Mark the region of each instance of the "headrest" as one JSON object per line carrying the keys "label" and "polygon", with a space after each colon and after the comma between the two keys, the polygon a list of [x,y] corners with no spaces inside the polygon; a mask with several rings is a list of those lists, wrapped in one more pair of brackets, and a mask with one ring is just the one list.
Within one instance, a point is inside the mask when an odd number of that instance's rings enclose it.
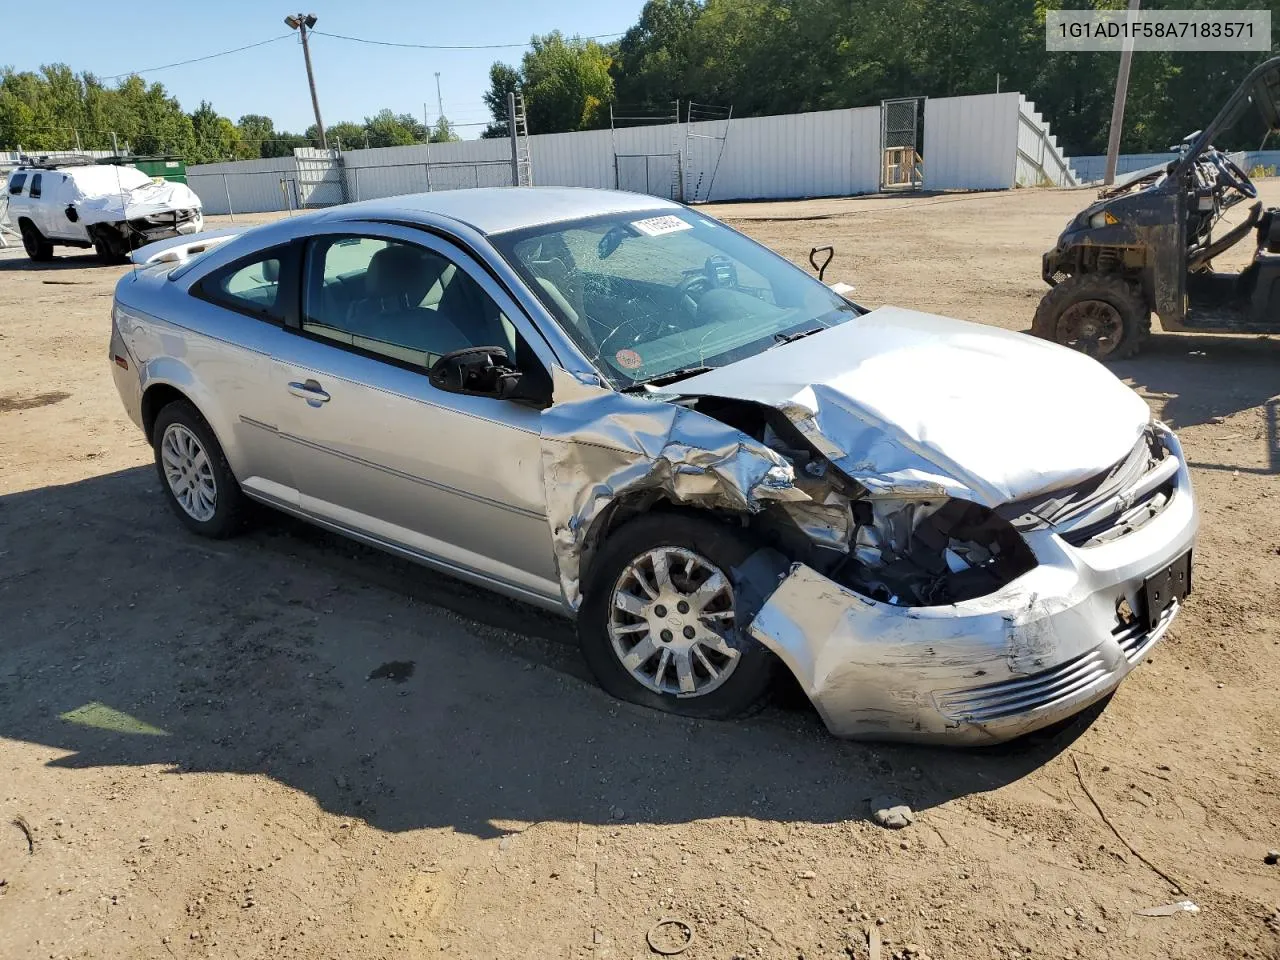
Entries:
{"label": "headrest", "polygon": [[402,301],[406,306],[419,306],[441,273],[441,261],[422,249],[402,244],[391,244],[373,255],[370,261],[366,281],[367,296],[383,299],[395,298]]}

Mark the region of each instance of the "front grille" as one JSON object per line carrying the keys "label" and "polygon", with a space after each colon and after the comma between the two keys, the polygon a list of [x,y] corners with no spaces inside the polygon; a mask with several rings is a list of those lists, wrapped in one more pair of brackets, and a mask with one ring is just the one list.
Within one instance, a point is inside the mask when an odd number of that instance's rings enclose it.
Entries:
{"label": "front grille", "polygon": [[1141,618],[1133,617],[1120,621],[1111,632],[1113,637],[1119,645],[1123,654],[1130,663],[1136,663],[1142,658],[1154,643],[1158,634],[1176,614],[1180,608],[1178,603],[1173,603],[1161,616],[1160,623],[1153,629],[1147,629]]}
{"label": "front grille", "polygon": [[1171,478],[1163,484],[1149,491],[1139,498],[1129,508],[1122,508],[1118,502],[1115,512],[1099,520],[1064,532],[1061,537],[1073,546],[1082,547],[1094,545],[1118,539],[1135,531],[1160,514],[1174,495],[1175,480]]}
{"label": "front grille", "polygon": [[1105,502],[1106,498],[1132,485],[1169,454],[1153,430],[1149,426],[1139,438],[1126,456],[1108,469],[1071,486],[1001,506],[995,511],[1019,529],[1033,529],[1039,527],[1066,523]]}
{"label": "front grille", "polygon": [[1094,546],[1115,540],[1134,532],[1158,516],[1168,505],[1176,492],[1178,464],[1155,431],[1148,428],[1128,456],[1109,471],[1100,482],[1095,481],[1092,489],[1083,485],[1041,505],[1037,510],[1038,515],[1056,526],[1063,540],[1075,547]]}
{"label": "front grille", "polygon": [[1093,650],[1041,673],[979,687],[936,695],[939,711],[953,720],[977,723],[988,722],[1028,712],[1069,698],[1108,674],[1107,662],[1099,651]]}

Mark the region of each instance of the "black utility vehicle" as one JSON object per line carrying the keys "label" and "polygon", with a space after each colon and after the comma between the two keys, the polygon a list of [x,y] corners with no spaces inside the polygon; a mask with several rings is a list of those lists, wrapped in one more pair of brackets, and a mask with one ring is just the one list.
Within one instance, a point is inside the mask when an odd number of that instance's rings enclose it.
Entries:
{"label": "black utility vehicle", "polygon": [[[1213,141],[1250,135],[1257,117],[1262,138],[1280,126],[1280,57],[1255,67],[1210,125],[1184,139],[1176,160],[1135,173],[1099,194],[1099,199],[1072,220],[1043,258],[1043,279],[1052,286],[1037,309],[1031,332],[1103,359],[1114,360],[1132,356],[1149,335],[1152,312],[1167,332],[1280,333],[1280,207],[1264,210],[1241,159],[1215,147]],[[1253,233],[1257,248],[1249,265],[1237,272],[1216,272],[1211,261]],[[1214,230],[1228,210],[1240,203],[1252,203],[1240,223],[1214,237]]]}

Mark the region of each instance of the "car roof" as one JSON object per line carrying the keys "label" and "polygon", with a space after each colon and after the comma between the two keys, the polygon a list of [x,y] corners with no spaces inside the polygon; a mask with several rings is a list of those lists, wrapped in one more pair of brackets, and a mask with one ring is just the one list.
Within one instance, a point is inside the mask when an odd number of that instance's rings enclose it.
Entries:
{"label": "car roof", "polygon": [[448,218],[468,225],[482,233],[490,235],[546,224],[603,215],[680,208],[679,204],[649,195],[599,189],[560,187],[493,187],[444,191],[407,195],[343,205],[326,211],[317,220],[390,219],[418,222],[424,214]]}

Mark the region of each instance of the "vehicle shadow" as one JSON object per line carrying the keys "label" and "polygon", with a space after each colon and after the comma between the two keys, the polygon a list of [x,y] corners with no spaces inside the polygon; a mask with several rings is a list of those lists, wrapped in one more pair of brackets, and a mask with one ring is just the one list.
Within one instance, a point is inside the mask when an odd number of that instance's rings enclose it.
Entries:
{"label": "vehicle shadow", "polygon": [[54,271],[70,269],[79,269],[103,265],[92,250],[68,254],[60,254],[47,261],[34,261],[22,254],[20,248],[17,256],[0,256],[0,272]]}
{"label": "vehicle shadow", "polygon": [[[1112,371],[1144,390],[1158,407],[1160,417],[1176,429],[1217,422],[1245,410],[1261,407],[1263,412],[1262,437],[1267,446],[1266,465],[1260,473],[1280,474],[1280,340],[1258,337],[1194,335],[1155,333],[1135,359],[1111,364]],[[1194,463],[1203,468],[1260,472],[1258,467],[1232,464]]]}
{"label": "vehicle shadow", "polygon": [[68,751],[50,765],[74,769],[161,764],[177,775],[192,772],[261,773],[312,796],[324,809],[392,832],[439,825],[486,837],[535,821],[668,823],[734,815],[782,821],[836,822],[866,817],[869,797],[892,793],[921,810],[1019,779],[1062,750],[1070,737],[991,752],[845,743],[831,738],[802,699],[740,722],[697,722],[615,702],[587,680],[566,622],[285,519],[265,517],[255,532],[219,543],[192,537],[162,505],[154,470],[137,468],[0,498],[0,736]]}

